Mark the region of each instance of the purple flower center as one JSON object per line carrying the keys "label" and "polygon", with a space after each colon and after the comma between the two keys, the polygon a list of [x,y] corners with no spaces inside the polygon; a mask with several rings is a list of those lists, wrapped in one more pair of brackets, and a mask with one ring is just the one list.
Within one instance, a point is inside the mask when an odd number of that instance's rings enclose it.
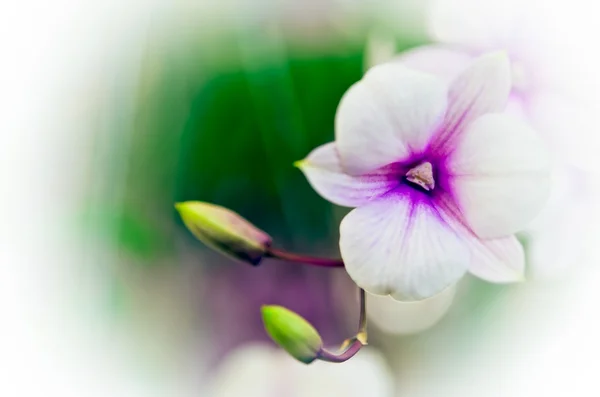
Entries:
{"label": "purple flower center", "polygon": [[433,190],[435,187],[435,182],[432,163],[425,161],[420,163],[407,171],[405,175],[405,179],[411,186],[416,187],[423,189],[428,192]]}

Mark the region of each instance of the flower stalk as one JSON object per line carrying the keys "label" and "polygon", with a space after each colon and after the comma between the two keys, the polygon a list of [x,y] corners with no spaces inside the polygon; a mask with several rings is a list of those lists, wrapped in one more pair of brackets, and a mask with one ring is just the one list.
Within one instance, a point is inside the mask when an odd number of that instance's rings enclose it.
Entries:
{"label": "flower stalk", "polygon": [[328,362],[335,363],[341,363],[346,361],[350,359],[359,352],[363,345],[355,336],[351,343],[344,349],[339,352],[332,352],[326,349],[322,348],[318,354],[317,359]]}
{"label": "flower stalk", "polygon": [[319,351],[317,358],[323,361],[335,363],[340,363],[348,360],[358,353],[363,346],[367,345],[367,331],[366,308],[366,295],[364,289],[360,289],[360,311],[358,332],[354,337],[347,339],[343,342],[337,352],[334,352],[324,348]]}
{"label": "flower stalk", "polygon": [[277,249],[269,248],[265,254],[265,258],[266,257],[282,260],[295,263],[304,264],[313,266],[324,267],[344,267],[344,262],[340,259],[334,259],[315,257],[292,253]]}

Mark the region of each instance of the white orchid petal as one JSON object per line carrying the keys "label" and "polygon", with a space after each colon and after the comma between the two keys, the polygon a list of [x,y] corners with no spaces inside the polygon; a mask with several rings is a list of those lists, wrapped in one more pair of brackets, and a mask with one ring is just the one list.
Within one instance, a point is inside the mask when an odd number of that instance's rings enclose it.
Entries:
{"label": "white orchid petal", "polygon": [[468,250],[457,235],[445,222],[436,210],[427,203],[414,203],[401,196],[392,194],[351,211],[343,220],[340,226],[340,250],[345,263],[347,272],[356,283],[367,291],[379,295],[389,295],[398,300],[418,300],[430,297],[440,292],[463,276],[466,270],[469,258]]}
{"label": "white orchid petal", "polygon": [[335,143],[331,142],[314,149],[305,160],[300,161],[298,165],[307,178],[312,187],[323,197],[329,201],[342,206],[353,207],[365,204],[375,197],[379,196],[390,190],[390,173],[385,170],[360,176],[352,176],[345,174],[341,167]]}
{"label": "white orchid petal", "polygon": [[501,114],[488,114],[477,119],[465,132],[457,148],[450,157],[448,167],[456,201],[468,225],[479,237],[486,238],[498,237],[512,234],[524,228],[540,212],[549,196],[551,183],[550,161],[549,156],[537,133],[517,118]]}
{"label": "white orchid petal", "polygon": [[465,70],[457,76],[450,85],[448,97],[448,107],[443,127],[435,139],[434,148],[452,148],[463,131],[477,118],[487,113],[503,111],[506,107],[511,87],[511,72],[508,57],[504,52],[493,52],[479,57]]}
{"label": "white orchid petal", "polygon": [[464,240],[469,246],[471,253],[471,261],[469,267],[469,272],[478,277],[485,280],[496,283],[507,283],[523,281],[524,277],[525,259],[524,251],[522,246],[515,236],[510,236],[492,239],[480,239],[473,235],[465,231],[464,236]]}
{"label": "white orchid petal", "polygon": [[441,123],[445,113],[447,100],[447,87],[440,79],[425,73],[410,69],[396,62],[392,62],[372,67],[362,79],[351,87],[343,97],[338,108],[335,121],[337,146],[344,169],[353,176],[366,173],[388,164],[404,160],[414,152],[422,151],[428,143],[437,126]]}

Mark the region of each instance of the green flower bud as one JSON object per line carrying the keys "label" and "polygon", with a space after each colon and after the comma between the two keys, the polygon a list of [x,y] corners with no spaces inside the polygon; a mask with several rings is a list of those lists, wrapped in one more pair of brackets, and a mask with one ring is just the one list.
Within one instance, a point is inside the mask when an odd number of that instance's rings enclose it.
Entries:
{"label": "green flower bud", "polygon": [[223,207],[208,203],[195,201],[189,201],[175,204],[175,208],[179,211],[183,221],[189,230],[201,241],[210,247],[234,258],[256,265],[260,262],[271,243],[271,237],[264,232],[260,230],[236,213]]}
{"label": "green flower bud", "polygon": [[291,356],[304,363],[308,364],[316,359],[322,347],[322,340],[319,334],[312,325],[299,315],[281,306],[271,305],[261,307],[263,322],[266,330],[269,335],[277,344],[288,352]]}

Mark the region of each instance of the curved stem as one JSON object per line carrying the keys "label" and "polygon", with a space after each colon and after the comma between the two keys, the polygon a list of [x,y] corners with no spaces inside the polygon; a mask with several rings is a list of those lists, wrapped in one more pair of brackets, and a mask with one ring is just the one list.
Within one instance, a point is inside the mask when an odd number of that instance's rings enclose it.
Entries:
{"label": "curved stem", "polygon": [[366,307],[366,295],[365,290],[361,288],[360,291],[360,311],[359,324],[359,328],[358,332],[356,336],[359,341],[364,345],[368,344],[367,343],[367,330]]}
{"label": "curved stem", "polygon": [[269,248],[265,255],[267,257],[283,260],[296,263],[300,263],[314,266],[325,267],[344,267],[344,262],[340,259],[334,259],[314,257],[297,254],[284,251],[272,248]]}
{"label": "curved stem", "polygon": [[361,349],[363,345],[358,339],[354,338],[354,341],[344,350],[340,353],[331,352],[325,349],[321,349],[317,357],[320,360],[329,362],[338,363],[344,362],[348,360],[354,356]]}
{"label": "curved stem", "polygon": [[341,345],[340,352],[333,352],[323,348],[318,352],[317,358],[323,361],[338,363],[344,362],[348,360],[358,353],[358,352],[363,346],[367,344],[367,331],[366,308],[366,295],[364,290],[360,288],[360,306],[359,329],[357,333],[353,338],[347,339]]}

